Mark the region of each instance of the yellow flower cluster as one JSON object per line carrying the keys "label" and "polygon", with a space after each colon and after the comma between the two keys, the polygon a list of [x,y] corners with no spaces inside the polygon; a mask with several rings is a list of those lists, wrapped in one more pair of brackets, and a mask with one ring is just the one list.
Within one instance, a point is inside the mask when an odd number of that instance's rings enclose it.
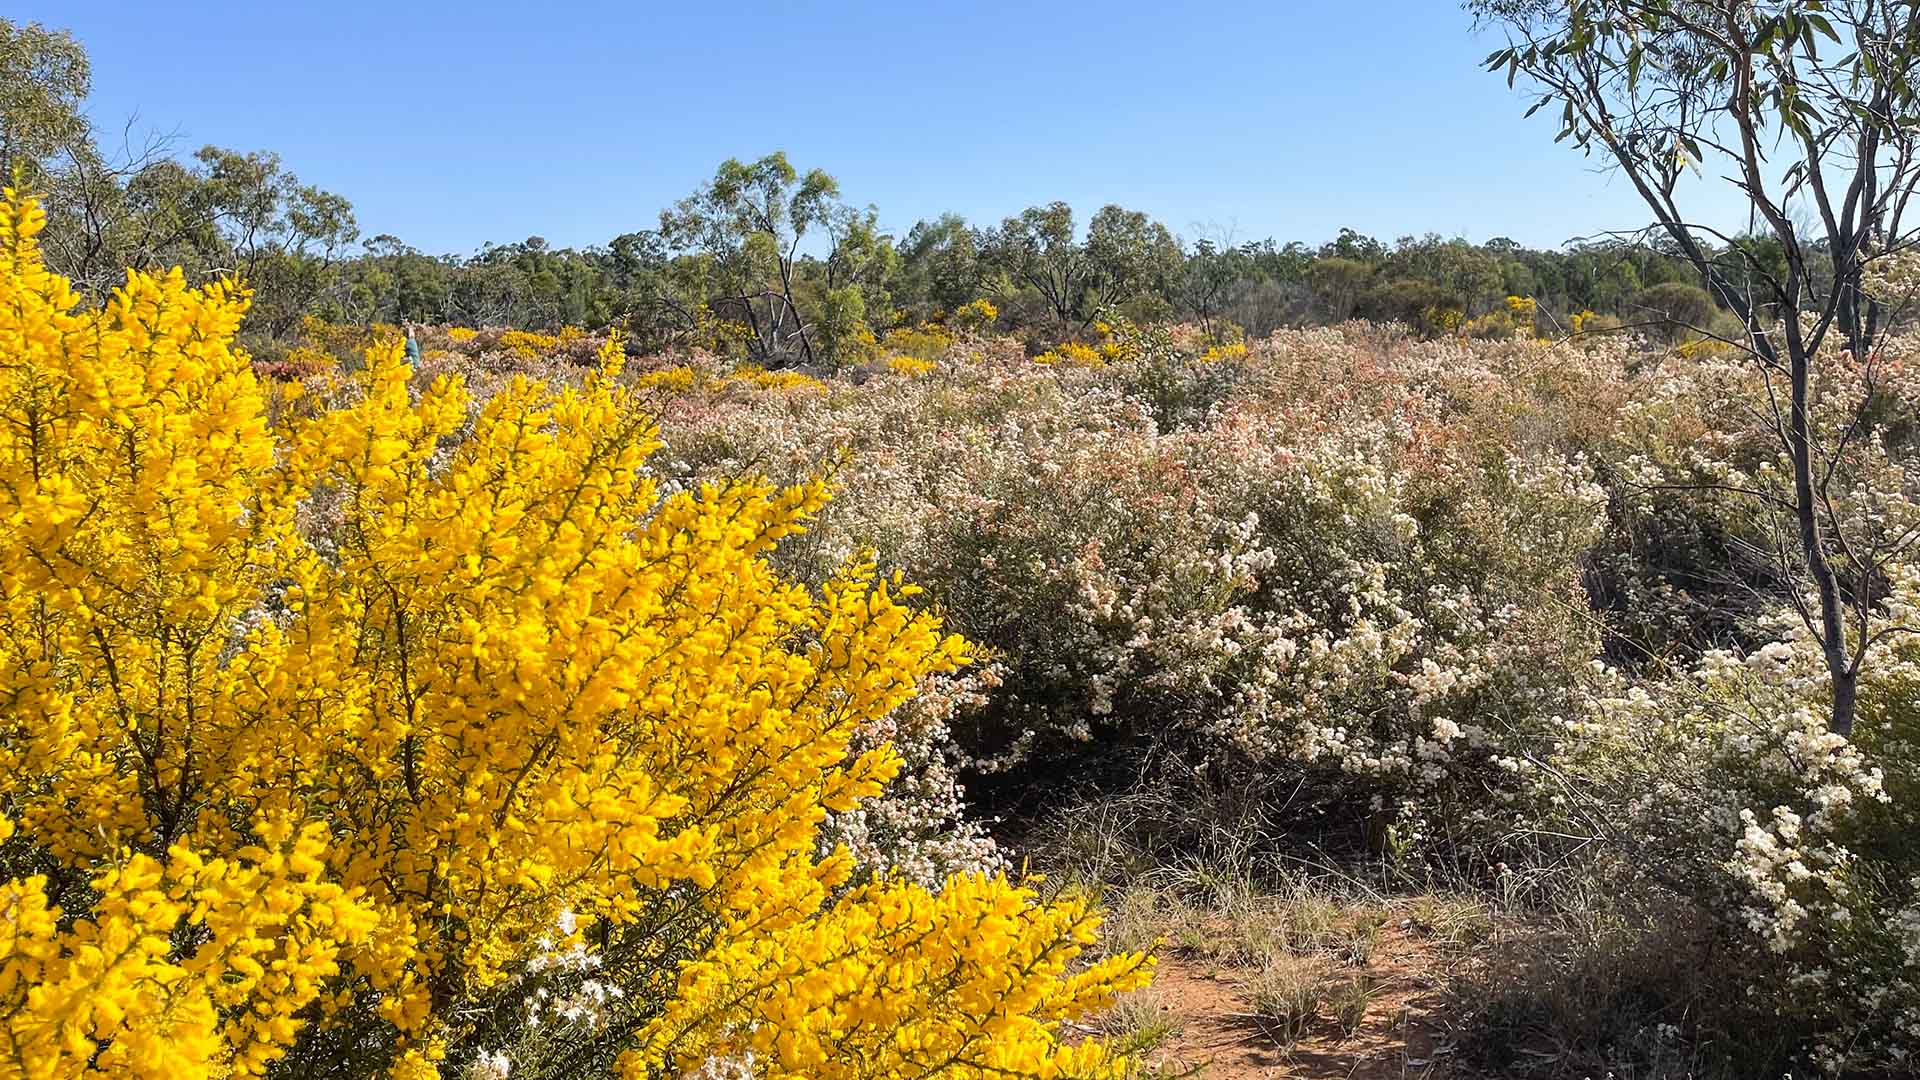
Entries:
{"label": "yellow flower cluster", "polygon": [[886,367],[892,372],[910,377],[924,376],[935,370],[936,365],[932,362],[909,355],[901,354],[887,358]]}
{"label": "yellow flower cluster", "polygon": [[950,321],[953,326],[960,330],[973,333],[984,333],[991,330],[999,317],[999,312],[995,305],[985,298],[980,298],[963,305],[954,312]]}
{"label": "yellow flower cluster", "polygon": [[695,331],[688,342],[692,346],[722,355],[733,356],[743,355],[749,342],[755,339],[754,330],[742,321],[718,318],[703,304],[696,310],[697,322]]}
{"label": "yellow flower cluster", "polygon": [[558,347],[562,340],[556,336],[521,330],[508,330],[500,335],[498,343],[501,348],[522,359],[531,360]]}
{"label": "yellow flower cluster", "polygon": [[[10,933],[0,941],[0,1010],[10,1013],[0,1041],[6,1052],[0,1075],[31,1077],[75,1076],[86,1072],[143,1077],[231,1075],[258,1076],[285,1054],[300,1026],[294,1015],[317,1000],[325,983],[339,975],[341,947],[364,942],[379,920],[373,910],[323,878],[324,827],[310,824],[297,835],[284,821],[260,823],[255,832],[276,847],[243,846],[235,859],[202,860],[186,847],[173,847],[165,863],[139,853],[99,872],[90,884],[97,894],[87,918],[62,933],[58,908],[49,905],[46,875],[0,884],[0,912]],[[189,955],[176,956],[169,939],[183,924],[193,926],[200,941]]]}
{"label": "yellow flower cluster", "polygon": [[1457,308],[1428,307],[1423,309],[1421,317],[1424,324],[1446,333],[1453,333],[1462,329],[1465,322],[1465,314]]}
{"label": "yellow flower cluster", "polygon": [[286,360],[292,365],[317,371],[329,370],[338,365],[338,360],[331,354],[309,345],[297,345],[287,351]]}
{"label": "yellow flower cluster", "polygon": [[672,365],[638,375],[633,381],[636,388],[665,390],[671,392],[685,392],[706,381],[703,373],[688,365]]}
{"label": "yellow flower cluster", "polygon": [[312,314],[304,314],[300,320],[300,336],[310,345],[321,352],[336,356],[355,354],[378,335],[396,336],[400,333],[399,328],[390,324],[375,324],[371,326],[336,324]]}
{"label": "yellow flower cluster", "polygon": [[1242,342],[1231,342],[1229,343],[1209,346],[1197,359],[1202,363],[1213,363],[1227,361],[1242,361],[1247,359],[1249,355],[1248,347]]}
{"label": "yellow flower cluster", "polygon": [[450,341],[456,344],[464,344],[473,340],[478,337],[478,330],[471,328],[459,326],[449,327],[446,332]]}
{"label": "yellow flower cluster", "polygon": [[747,384],[765,389],[781,390],[798,389],[814,390],[825,392],[828,388],[827,384],[819,378],[801,371],[787,370],[769,371],[756,365],[742,365],[726,377],[726,381]]}
{"label": "yellow flower cluster", "polygon": [[1118,315],[1115,322],[1096,320],[1092,327],[1101,340],[1096,350],[1097,359],[1090,361],[1084,352],[1075,349],[1068,361],[1076,366],[1099,367],[1114,363],[1136,362],[1146,355],[1148,339],[1154,335],[1149,331],[1144,331],[1130,319]]}
{"label": "yellow flower cluster", "polygon": [[1034,358],[1036,363],[1044,365],[1062,365],[1086,368],[1099,368],[1107,366],[1109,345],[1098,348],[1074,341],[1067,341]]}
{"label": "yellow flower cluster", "polygon": [[639,1078],[658,1060],[692,1068],[704,1060],[752,1057],[769,1063],[767,1075],[839,1080],[880,1076],[1121,1076],[1106,1047],[1096,1040],[1065,1048],[1056,1043],[1051,1018],[1082,1015],[1111,1003],[1115,987],[1142,983],[1140,958],[1123,954],[1071,972],[1072,961],[1093,938],[1097,922],[1079,900],[1041,907],[1030,893],[994,876],[954,878],[937,896],[912,885],[876,883],[835,905],[824,919],[752,941],[743,941],[686,971],[676,1007],[692,1017],[728,1012],[744,1000],[768,1020],[757,1029],[721,1028],[697,1020],[658,1025],[651,1040],[622,1059],[622,1075]]}
{"label": "yellow flower cluster", "polygon": [[1688,359],[1697,359],[1701,357],[1731,355],[1737,351],[1736,347],[1718,339],[1703,337],[1681,343],[1675,349],[1676,355]]}
{"label": "yellow flower cluster", "polygon": [[954,342],[953,336],[938,325],[926,323],[916,327],[898,327],[887,332],[878,344],[889,354],[906,356],[931,363],[941,359]]}
{"label": "yellow flower cluster", "polygon": [[793,390],[828,392],[828,384],[816,377],[800,371],[787,370],[769,371],[757,365],[743,364],[729,372],[717,373],[709,369],[683,364],[663,367],[634,376],[632,383],[636,389],[677,394],[700,392],[714,394],[723,392],[730,387],[745,387],[778,391]]}
{"label": "yellow flower cluster", "polygon": [[1538,303],[1537,298],[1509,295],[1506,299],[1507,314],[1516,331],[1524,332],[1530,339],[1538,334]]}
{"label": "yellow flower cluster", "polygon": [[965,645],[903,602],[914,590],[856,561],[818,592],[784,581],[765,556],[825,503],[824,482],[784,488],[749,480],[663,496],[642,467],[656,430],[618,379],[618,344],[577,388],[518,379],[477,411],[459,379],[441,377],[414,401],[397,343],[373,347],[357,393],[269,426],[264,392],[233,337],[248,301],[241,289],[136,273],[100,312],[79,311],[70,283],[45,271],[35,241],[44,215],[8,191],[0,213],[0,823],[0,1078],[456,1075],[480,1055],[556,918],[579,919],[625,993],[596,1036],[627,1076],[654,1076],[751,1050],[769,1077],[1119,1076],[1125,1067],[1097,1042],[1063,1045],[1056,1026],[1146,979],[1148,960],[1128,955],[1076,970],[1096,920],[1078,901],[1045,904],[1006,879],[959,878],[937,893],[887,880],[849,891],[850,857],[816,851],[820,822],[879,792],[900,767],[890,747],[851,753],[850,735],[908,700],[922,677],[966,662]]}

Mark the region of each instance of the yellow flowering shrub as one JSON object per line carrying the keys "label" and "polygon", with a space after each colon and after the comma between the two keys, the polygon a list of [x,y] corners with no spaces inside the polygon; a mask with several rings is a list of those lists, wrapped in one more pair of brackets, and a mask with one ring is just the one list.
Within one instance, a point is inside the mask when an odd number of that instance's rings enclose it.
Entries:
{"label": "yellow flowering shrub", "polygon": [[999,312],[995,305],[985,298],[978,298],[953,311],[950,321],[955,328],[964,332],[983,334],[991,330],[999,319]]}
{"label": "yellow flowering shrub", "polygon": [[[414,401],[397,344],[376,345],[355,391],[268,422],[268,397],[234,339],[248,296],[230,284],[188,288],[181,274],[135,274],[101,311],[80,311],[69,282],[44,270],[34,239],[45,217],[9,192],[0,205],[0,911],[0,1077],[462,1076],[478,1064],[524,1065],[527,1075],[671,1076],[749,1054],[762,1077],[1119,1076],[1124,1068],[1099,1041],[1063,1045],[1057,1026],[1145,980],[1149,961],[1131,954],[1080,966],[1097,919],[1079,900],[1045,903],[1004,877],[957,877],[937,892],[886,879],[849,889],[850,856],[816,849],[821,821],[878,793],[901,766],[891,746],[850,753],[850,735],[908,701],[922,677],[966,662],[966,645],[902,602],[914,590],[856,560],[815,591],[784,580],[765,556],[823,506],[826,485],[737,481],[664,495],[643,467],[657,430],[619,381],[616,343],[578,387],[517,379],[476,410],[461,379],[441,376]],[[606,982],[590,1033],[543,1051],[509,1037],[552,954],[554,927]]]}
{"label": "yellow flowering shrub", "polygon": [[742,365],[727,377],[730,381],[742,383],[766,389],[779,390],[802,389],[825,392],[829,386],[820,379],[804,372],[792,370],[769,371],[757,365]]}
{"label": "yellow flowering shrub", "polygon": [[1101,340],[1096,348],[1070,342],[1061,346],[1061,356],[1073,366],[1084,367],[1100,367],[1110,364],[1135,362],[1144,359],[1165,336],[1158,327],[1144,328],[1124,316],[1115,315],[1110,318],[1095,321],[1091,327]]}
{"label": "yellow flowering shrub", "polygon": [[878,358],[882,350],[878,339],[862,313],[858,290],[829,290],[822,308],[822,315],[816,324],[818,357],[828,368],[842,368],[870,362]]}
{"label": "yellow flowering shrub", "polygon": [[928,323],[915,327],[899,327],[888,331],[877,344],[889,354],[906,356],[929,362],[936,362],[943,357],[954,342],[954,337],[938,325]]}
{"label": "yellow flowering shrub", "polygon": [[1538,300],[1532,297],[1509,295],[1505,301],[1508,315],[1518,330],[1522,331],[1529,337],[1537,336],[1538,316]]}
{"label": "yellow flowering shrub", "polygon": [[479,336],[479,332],[475,329],[467,327],[456,326],[448,328],[446,332],[450,341],[456,344],[466,344]]}
{"label": "yellow flowering shrub", "polygon": [[[1479,340],[1506,340],[1520,333],[1523,328],[1511,310],[1495,310],[1471,319],[1451,318],[1443,319],[1442,326],[1449,332],[1456,333],[1463,337]],[[1525,328],[1530,330],[1532,324],[1528,323]],[[1448,314],[1457,314],[1450,310]]]}
{"label": "yellow flowering shrub", "polygon": [[703,304],[698,310],[698,324],[696,332],[691,336],[690,344],[721,355],[738,357],[746,353],[749,342],[755,339],[754,330],[742,321],[716,318]]}
{"label": "yellow flowering shrub", "polygon": [[1108,356],[1106,346],[1098,348],[1074,341],[1067,341],[1034,358],[1036,363],[1044,365],[1061,365],[1086,368],[1098,368],[1107,366]]}
{"label": "yellow flowering shrub", "polygon": [[558,347],[562,340],[557,336],[515,329],[503,332],[498,339],[499,347],[522,359],[531,360]]}
{"label": "yellow flowering shrub", "polygon": [[313,374],[330,370],[338,366],[338,361],[330,354],[308,346],[294,346],[285,356],[284,361],[288,367],[302,374]]}
{"label": "yellow flowering shrub", "polygon": [[887,368],[892,372],[910,377],[924,376],[935,370],[936,365],[932,362],[909,355],[890,356],[886,362]]}
{"label": "yellow flowering shrub", "polygon": [[703,374],[689,365],[672,365],[638,375],[633,381],[636,388],[661,390],[675,393],[688,391],[704,380]]}
{"label": "yellow flowering shrub", "polygon": [[1436,332],[1449,334],[1461,331],[1465,320],[1465,313],[1456,308],[1427,307],[1421,313],[1422,324]]}
{"label": "yellow flowering shrub", "polygon": [[1737,347],[1718,339],[1702,337],[1680,343],[1675,348],[1676,355],[1691,360],[1707,357],[1732,355],[1739,351]]}
{"label": "yellow flowering shrub", "polygon": [[[310,313],[300,317],[300,337],[317,351],[335,356],[356,354],[373,340],[374,328],[358,325],[333,323]],[[398,333],[397,328],[384,324],[380,324],[387,332]]]}

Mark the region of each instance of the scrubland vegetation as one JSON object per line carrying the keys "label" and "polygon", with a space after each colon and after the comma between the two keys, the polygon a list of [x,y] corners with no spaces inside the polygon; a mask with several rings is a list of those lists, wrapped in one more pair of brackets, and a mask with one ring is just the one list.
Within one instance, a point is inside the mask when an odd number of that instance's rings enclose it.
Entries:
{"label": "scrubland vegetation", "polygon": [[[0,1077],[950,1077],[1329,1076],[1911,1076],[1920,1036],[1920,334],[1910,325],[1920,272],[1899,217],[1920,178],[1908,81],[1920,33],[1884,4],[1485,3],[1468,5],[1511,36],[1488,65],[1533,80],[1575,143],[1610,156],[1646,193],[1661,232],[1561,251],[1345,234],[1325,246],[1183,242],[1143,215],[1107,206],[1081,231],[1058,203],[980,230],[948,217],[896,237],[781,155],[728,163],[651,229],[581,253],[528,244],[435,260],[380,237],[357,250],[350,207],[255,154],[105,163],[80,113],[86,55],[64,35],[0,22],[0,152],[20,183],[0,209]],[[1677,178],[1713,153],[1731,159],[1765,229],[1727,238],[1684,218]],[[1770,189],[1766,138],[1814,162]]]}
{"label": "scrubland vegetation", "polygon": [[[1207,345],[1195,327],[1148,331],[1120,322],[1076,361],[1026,354],[1016,339],[922,329],[836,375],[767,371],[703,353],[636,361],[623,373],[663,432],[650,466],[671,486],[756,475],[802,483],[827,463],[836,497],[770,556],[792,579],[824,585],[851,558],[922,584],[976,655],[877,730],[910,764],[894,788],[826,829],[868,866],[925,883],[1031,856],[1053,872],[1053,888],[1101,884],[1124,913],[1129,944],[1163,938],[1168,955],[1275,971],[1295,952],[1272,926],[1320,904],[1316,922],[1401,923],[1411,902],[1448,907],[1488,958],[1458,990],[1480,1066],[1508,1067],[1521,1047],[1560,1046],[1563,1071],[1686,1059],[1697,1075],[1791,1068],[1799,1051],[1895,1069],[1920,1017],[1910,958],[1918,908],[1907,796],[1913,760],[1907,571],[1887,577],[1874,612],[1860,722],[1851,741],[1828,731],[1822,663],[1774,561],[1781,525],[1754,493],[1786,490],[1760,376],[1729,349],[1672,350],[1646,339],[1435,341],[1368,323],[1282,333],[1230,350]],[[1838,518],[1862,544],[1894,543],[1914,528],[1910,483],[1913,344],[1899,336],[1882,342],[1871,414],[1888,418],[1832,487]],[[529,370],[577,379],[563,348],[536,362],[431,331],[420,381],[460,376],[481,393]],[[1851,419],[1860,370],[1839,357],[1817,412]]]}

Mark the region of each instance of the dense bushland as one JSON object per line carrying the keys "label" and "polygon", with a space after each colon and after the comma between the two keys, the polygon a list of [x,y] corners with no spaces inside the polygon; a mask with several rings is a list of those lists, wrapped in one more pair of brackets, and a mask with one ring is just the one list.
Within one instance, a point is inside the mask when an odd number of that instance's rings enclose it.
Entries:
{"label": "dense bushland", "polygon": [[[1726,1075],[1807,1063],[1839,1072],[1900,1068],[1920,1017],[1911,571],[1875,578],[1858,730],[1849,740],[1822,723],[1826,685],[1778,551],[1783,470],[1763,411],[1766,381],[1725,349],[1620,336],[1483,341],[1358,322],[1223,345],[1197,329],[1102,321],[1037,355],[978,319],[895,331],[811,371],[770,371],[705,351],[625,359],[618,340],[579,332],[424,329],[418,369],[395,362],[393,332],[318,323],[262,380],[226,342],[242,305],[225,293],[138,277],[116,305],[87,314],[37,265],[23,229],[13,245],[16,446],[10,527],[12,838],[14,1045],[72,1070],[143,1053],[359,1073],[396,1066],[561,1075],[599,1067],[830,1070],[845,1046],[873,1058],[924,1021],[957,1048],[981,1030],[1025,1032],[1000,1044],[1099,1071],[1102,1050],[1059,1048],[1051,1021],[1128,982],[1136,957],[1069,975],[1091,917],[1070,894],[1050,907],[996,876],[1014,854],[1057,857],[1099,877],[1127,867],[1027,844],[1076,841],[1062,811],[1125,805],[1121,844],[1142,865],[1190,859],[1227,830],[1249,865],[1279,878],[1303,850],[1417,883],[1440,875],[1545,915],[1583,896],[1693,930],[1682,943],[1616,930],[1608,944],[1710,969],[1733,993],[1666,1001],[1688,979],[1645,980],[1642,1010],[1609,1005],[1609,1039],[1641,1046],[1634,1023],[1685,1025]],[[1834,465],[1831,514],[1848,536],[1897,554],[1912,531],[1913,345],[1896,336],[1865,367],[1837,354],[1816,388],[1820,424],[1865,426]],[[798,1014],[778,986],[906,964],[883,1017],[833,990]],[[959,929],[990,907],[1038,966],[1012,983]],[[628,804],[646,790],[640,847],[546,844],[557,835],[627,836],[628,824],[578,810]],[[902,903],[951,956],[903,950],[876,912]],[[973,662],[876,583],[918,583]],[[1486,996],[1488,1029],[1550,1014],[1502,989]],[[210,889],[238,875],[226,896],[289,897],[215,919]],[[281,982],[261,975],[298,939],[309,967]],[[1780,1039],[1744,1046],[1712,1035],[1764,1022]],[[109,930],[146,951],[114,961],[91,945]],[[1001,988],[964,1002],[920,981]],[[682,694],[698,654],[725,670]]]}
{"label": "dense bushland", "polygon": [[[921,584],[977,650],[978,664],[935,679],[926,710],[901,712],[890,730],[912,746],[912,782],[873,803],[874,817],[842,822],[872,863],[932,875],[995,858],[977,828],[955,819],[958,792],[1016,842],[1065,808],[1123,799],[1133,856],[1148,865],[1189,859],[1230,821],[1246,835],[1236,850],[1277,873],[1303,850],[1379,862],[1411,882],[1442,874],[1541,912],[1598,893],[1624,913],[1663,908],[1699,934],[1665,950],[1678,966],[1706,963],[1733,993],[1648,1008],[1649,1026],[1686,1013],[1696,1034],[1762,1023],[1784,1034],[1763,1045],[1718,1041],[1700,1058],[1734,1074],[1810,1062],[1838,1071],[1898,1067],[1920,1022],[1920,874],[1907,799],[1916,775],[1908,570],[1877,582],[1859,729],[1851,741],[1825,729],[1822,668],[1778,555],[1786,473],[1764,411],[1766,380],[1729,350],[1630,337],[1433,341],[1360,322],[1221,347],[1194,329],[1141,329],[1122,319],[1032,358],[1016,340],[926,328],[892,337],[834,376],[762,371],[704,353],[637,362],[625,375],[661,422],[665,448],[648,463],[671,486],[758,474],[799,480],[827,461],[838,493],[808,533],[782,542],[772,558],[797,579],[820,582],[861,553]],[[1870,371],[1837,354],[1815,390],[1822,425],[1871,425],[1834,464],[1831,514],[1856,541],[1894,552],[1913,531],[1912,342],[1885,340]],[[558,343],[532,362],[431,332],[426,372],[568,364]]]}
{"label": "dense bushland", "polygon": [[[0,165],[47,195],[0,212],[0,918],[0,1075],[679,1076],[1124,1075],[1136,1066],[1074,1024],[1144,978],[1143,956],[1097,950],[1087,889],[1150,876],[1146,904],[1180,908],[1180,882],[1206,881],[1251,939],[1296,920],[1321,952],[1336,921],[1263,910],[1302,891],[1301,864],[1398,889],[1446,885],[1491,899],[1538,947],[1484,964],[1463,996],[1475,1064],[1515,1070],[1520,1039],[1551,1038],[1566,1075],[1910,1075],[1920,1043],[1920,513],[1915,512],[1919,343],[1902,333],[1920,284],[1906,208],[1920,184],[1920,31],[1903,5],[1795,0],[1735,5],[1474,0],[1465,6],[1509,39],[1486,63],[1558,107],[1563,137],[1628,175],[1658,231],[1554,252],[1428,236],[1386,244],[1347,230],[1324,246],[1180,239],[1142,212],[1039,204],[982,228],[948,215],[896,236],[782,154],[728,162],[648,228],[580,252],[528,241],[445,259],[359,233],[346,200],[300,183],[270,153],[102,158],[85,115],[86,55],[68,36],[0,20]],[[1734,236],[1687,218],[1686,174],[1723,157],[1758,232]],[[1309,963],[1260,971],[1254,1013],[1297,1035],[1329,983]],[[1071,878],[1007,878],[1030,855]],[[1344,982],[1342,1016],[1367,1008],[1360,976]]]}

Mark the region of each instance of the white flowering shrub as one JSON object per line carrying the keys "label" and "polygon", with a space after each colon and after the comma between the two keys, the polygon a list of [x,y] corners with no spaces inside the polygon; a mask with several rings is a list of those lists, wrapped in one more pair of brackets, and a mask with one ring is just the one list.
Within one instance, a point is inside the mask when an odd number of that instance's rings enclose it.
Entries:
{"label": "white flowering shrub", "polygon": [[[1902,637],[1887,637],[1874,647],[1855,741],[1832,733],[1825,724],[1825,669],[1795,614],[1782,613],[1772,621],[1781,638],[1747,653],[1710,649],[1694,669],[1658,683],[1629,682],[1614,672],[1600,672],[1594,694],[1548,758],[1514,765],[1537,780],[1547,828],[1606,839],[1628,856],[1621,875],[1650,882],[1719,919],[1734,949],[1721,953],[1728,983],[1742,992],[1737,1006],[1804,1036],[1810,1062],[1831,1073],[1912,1067],[1912,1049],[1920,1040],[1920,842],[1920,651]],[[1914,579],[1889,601],[1888,620],[1911,620]]]}
{"label": "white flowering shrub", "polygon": [[[1649,656],[1682,661],[1714,646],[1753,650],[1769,640],[1768,615],[1794,599],[1798,540],[1791,521],[1792,473],[1773,419],[1778,393],[1752,360],[1728,350],[1665,358],[1628,382],[1628,395],[1611,410],[1612,430],[1593,441],[1593,460],[1612,497],[1612,526],[1592,565],[1596,605],[1607,613],[1614,636],[1610,659],[1630,664]],[[1885,338],[1864,362],[1831,347],[1819,358],[1809,411],[1826,487],[1819,508],[1828,535],[1845,537],[1840,553],[1859,552],[1868,560],[1906,558],[1920,515],[1920,429],[1920,343],[1909,337]]]}
{"label": "white flowering shrub", "polygon": [[857,754],[887,742],[902,757],[902,773],[881,796],[865,800],[850,811],[829,814],[818,841],[823,853],[844,846],[855,858],[862,882],[876,875],[903,878],[933,890],[956,873],[989,873],[1010,870],[1007,860],[991,838],[984,822],[970,815],[959,773],[960,756],[952,740],[950,726],[962,711],[979,707],[993,678],[991,670],[975,670],[928,679],[915,699],[878,722],[856,732],[850,751]]}
{"label": "white flowering shrub", "polygon": [[613,1041],[599,1042],[628,1006],[625,972],[607,970],[603,942],[588,940],[597,927],[568,910],[560,911],[549,929],[534,942],[530,958],[515,974],[506,995],[511,1006],[486,1017],[480,1035],[474,1040],[480,1047],[460,1074],[461,1080],[535,1080],[545,1077],[584,1075],[609,1063],[617,1048]]}
{"label": "white flowering shrub", "polygon": [[[924,585],[952,627],[989,651],[961,707],[945,721],[973,776],[973,792],[998,807],[1031,810],[1066,778],[1076,785],[1136,783],[1144,761],[1184,769],[1225,755],[1281,780],[1316,780],[1301,807],[1343,803],[1375,818],[1481,815],[1501,745],[1541,738],[1540,718],[1568,711],[1567,695],[1599,646],[1579,581],[1581,554],[1596,544],[1608,498],[1562,424],[1542,424],[1516,443],[1511,407],[1481,408],[1509,378],[1540,379],[1548,363],[1530,347],[1474,351],[1369,338],[1366,328],[1289,334],[1224,354],[1187,351],[1179,335],[1120,327],[1085,366],[1036,363],[1001,342],[958,345],[930,375],[782,385],[700,371],[661,377],[666,467],[696,478],[743,471],[802,471],[835,460],[842,491],[810,534],[784,546],[780,556],[801,577],[817,576],[863,547]],[[929,866],[971,848],[971,838],[912,826],[926,850],[878,862]],[[857,850],[871,836],[872,812],[845,824]],[[948,780],[936,769],[916,806],[937,804]]]}

